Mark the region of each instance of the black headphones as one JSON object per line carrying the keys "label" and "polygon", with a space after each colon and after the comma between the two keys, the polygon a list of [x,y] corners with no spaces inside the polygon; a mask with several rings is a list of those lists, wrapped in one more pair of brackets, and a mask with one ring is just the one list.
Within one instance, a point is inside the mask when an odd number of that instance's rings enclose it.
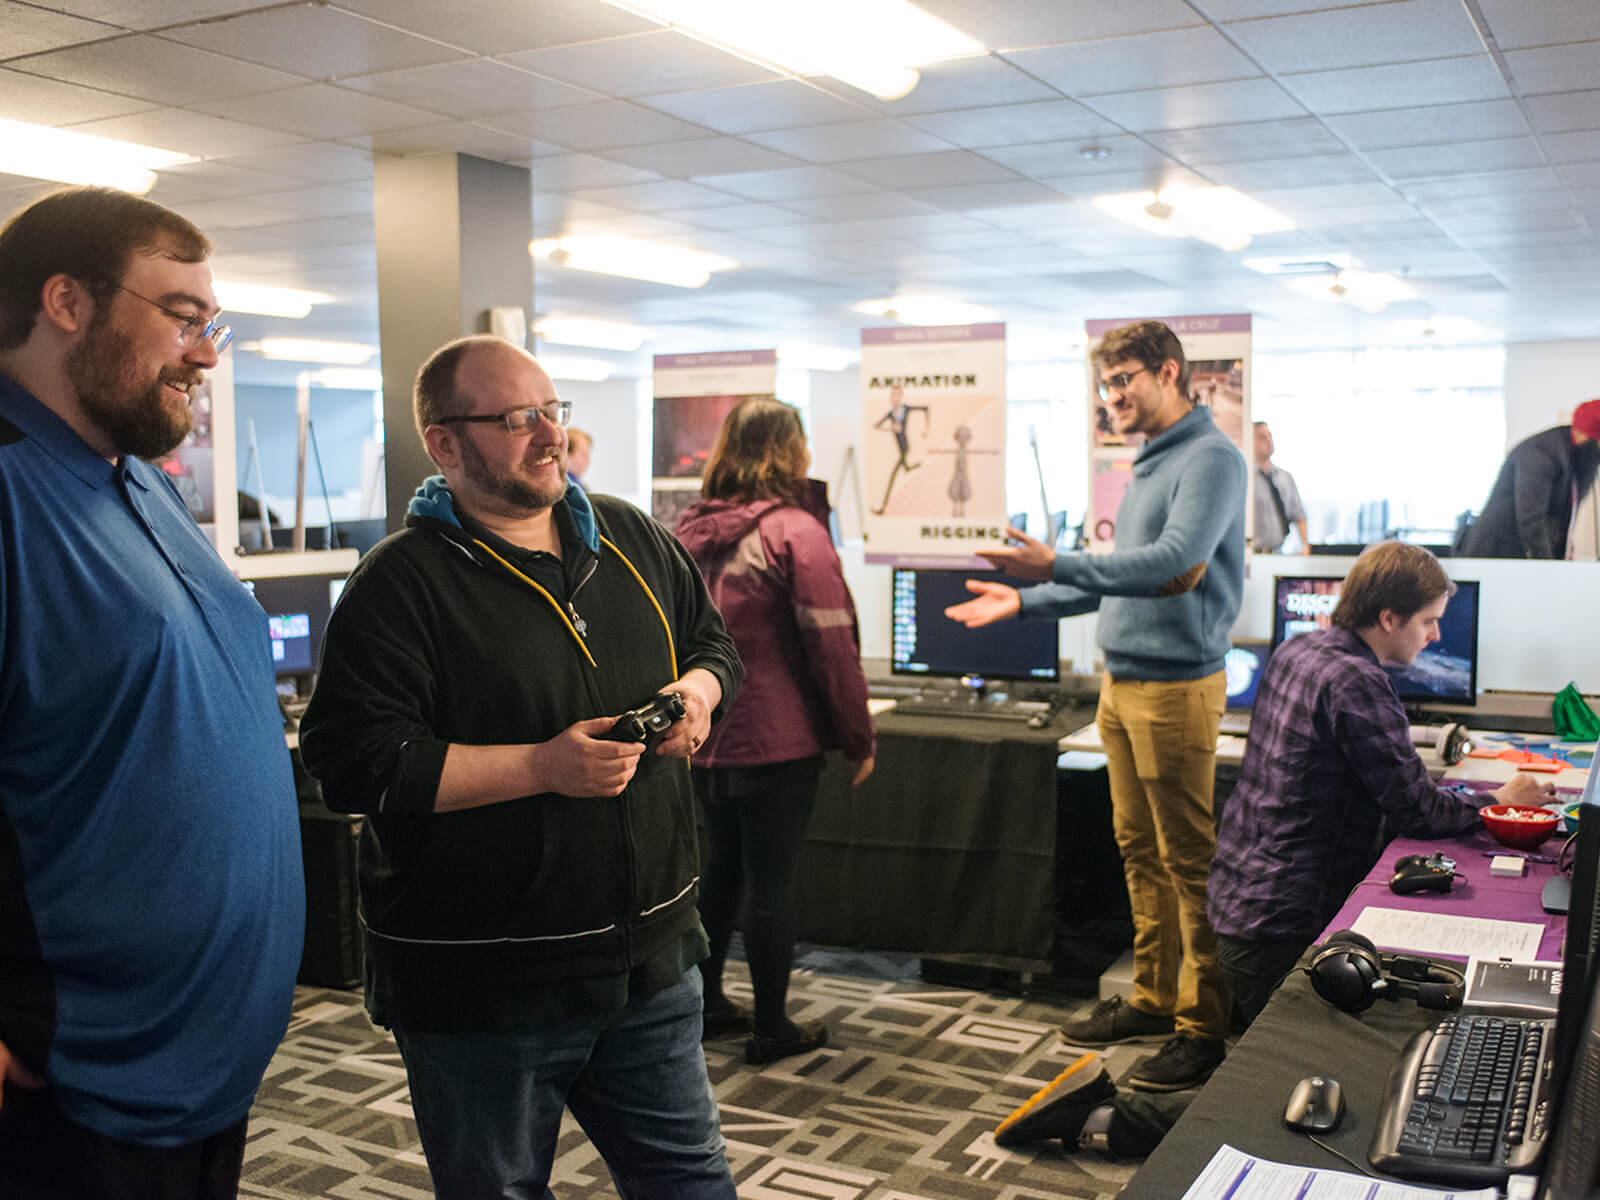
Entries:
{"label": "black headphones", "polygon": [[1341,1010],[1355,1014],[1366,1010],[1379,995],[1391,1000],[1412,997],[1423,1009],[1450,1010],[1461,1007],[1466,981],[1460,970],[1418,956],[1380,954],[1372,941],[1351,929],[1333,933],[1324,944],[1316,949],[1307,971],[1317,995]]}

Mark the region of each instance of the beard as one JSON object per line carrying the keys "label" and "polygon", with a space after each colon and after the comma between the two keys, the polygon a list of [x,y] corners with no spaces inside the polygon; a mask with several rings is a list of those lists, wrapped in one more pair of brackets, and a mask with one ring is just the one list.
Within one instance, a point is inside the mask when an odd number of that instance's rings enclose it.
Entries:
{"label": "beard", "polygon": [[163,367],[149,384],[140,379],[131,337],[110,326],[109,306],[98,307],[83,341],[67,356],[67,374],[85,414],[105,432],[118,454],[157,459],[177,447],[191,430],[192,418],[188,405],[171,408],[166,386],[169,382],[193,389],[203,379],[199,369]]}
{"label": "beard", "polygon": [[493,473],[474,443],[467,438],[460,441],[463,472],[467,479],[484,495],[498,499],[519,512],[533,512],[550,508],[564,496],[566,488],[565,474],[566,456],[556,447],[557,464],[562,476],[560,485],[550,488],[541,488],[513,476],[498,476]]}

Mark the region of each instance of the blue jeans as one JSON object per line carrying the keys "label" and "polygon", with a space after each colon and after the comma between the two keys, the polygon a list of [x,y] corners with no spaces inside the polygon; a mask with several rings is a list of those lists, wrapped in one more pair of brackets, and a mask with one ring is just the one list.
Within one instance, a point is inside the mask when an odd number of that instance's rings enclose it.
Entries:
{"label": "blue jeans", "polygon": [[603,1157],[623,1200],[734,1200],[735,1192],[700,1041],[702,1022],[701,982],[698,969],[690,969],[680,982],[611,1016],[579,1016],[545,1028],[512,1033],[442,1033],[393,1031],[407,1070],[414,1112],[438,1200],[530,1200],[551,1195],[547,1187],[563,1109],[568,1107]]}

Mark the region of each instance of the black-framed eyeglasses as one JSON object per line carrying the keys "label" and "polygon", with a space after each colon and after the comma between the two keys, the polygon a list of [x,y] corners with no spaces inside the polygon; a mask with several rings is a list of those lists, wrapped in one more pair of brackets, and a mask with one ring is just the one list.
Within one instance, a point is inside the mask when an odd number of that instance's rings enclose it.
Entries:
{"label": "black-framed eyeglasses", "polygon": [[203,340],[209,340],[219,354],[231,341],[234,331],[218,318],[210,318],[200,315],[187,315],[171,309],[113,280],[113,286],[150,304],[179,323],[178,342],[185,348],[193,347]]}
{"label": "black-framed eyeglasses", "polygon": [[1124,392],[1133,379],[1139,374],[1150,370],[1150,368],[1142,366],[1135,371],[1119,373],[1099,381],[1098,386],[1099,393],[1102,398],[1108,398],[1111,391]]}
{"label": "black-framed eyeglasses", "polygon": [[540,417],[558,427],[566,426],[571,416],[572,402],[565,400],[553,400],[541,406],[519,407],[498,414],[478,415],[459,415],[439,418],[435,423],[441,425],[459,423],[501,423],[505,429],[514,434],[526,432],[534,427]]}

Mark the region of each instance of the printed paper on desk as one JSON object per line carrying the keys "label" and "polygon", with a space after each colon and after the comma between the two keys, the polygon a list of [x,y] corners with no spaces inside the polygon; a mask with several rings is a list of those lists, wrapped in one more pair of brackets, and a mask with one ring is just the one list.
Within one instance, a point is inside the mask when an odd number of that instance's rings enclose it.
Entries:
{"label": "printed paper on desk", "polygon": [[1411,1185],[1396,1181],[1377,1181],[1358,1174],[1290,1165],[1257,1158],[1224,1144],[1184,1195],[1181,1200],[1281,1200],[1285,1197],[1310,1200],[1496,1200],[1499,1193],[1493,1187],[1468,1191],[1453,1191]]}
{"label": "printed paper on desk", "polygon": [[1544,927],[1537,923],[1507,921],[1410,910],[1370,907],[1362,910],[1352,927],[1382,949],[1466,958],[1528,960],[1536,959]]}

